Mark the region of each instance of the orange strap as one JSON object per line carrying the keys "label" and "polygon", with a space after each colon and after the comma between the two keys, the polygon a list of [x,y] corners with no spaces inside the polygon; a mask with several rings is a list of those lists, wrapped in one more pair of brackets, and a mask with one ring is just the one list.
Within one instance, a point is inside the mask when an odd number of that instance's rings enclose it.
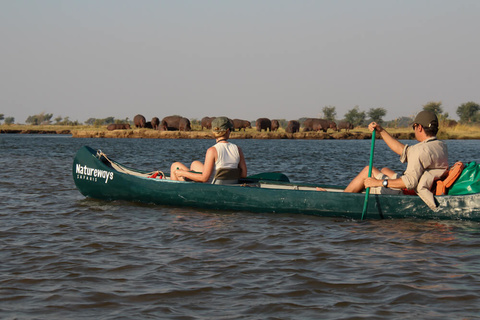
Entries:
{"label": "orange strap", "polygon": [[462,162],[457,162],[448,170],[447,170],[443,177],[439,180],[437,180],[435,184],[434,182],[433,188],[435,188],[435,195],[446,195],[448,191],[448,190],[458,178],[462,172],[465,166]]}

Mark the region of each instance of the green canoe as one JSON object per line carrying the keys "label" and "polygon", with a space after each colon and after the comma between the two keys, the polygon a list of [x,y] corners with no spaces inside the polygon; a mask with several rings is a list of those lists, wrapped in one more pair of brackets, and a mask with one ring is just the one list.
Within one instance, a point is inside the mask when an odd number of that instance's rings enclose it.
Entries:
{"label": "green canoe", "polygon": [[[366,194],[342,193],[343,186],[322,186],[330,192],[320,192],[315,189],[319,185],[292,183],[282,174],[267,173],[249,177],[235,185],[219,185],[191,182],[172,181],[167,179],[148,178],[149,173],[128,168],[110,159],[100,151],[86,146],[79,149],[74,159],[72,172],[75,184],[84,196],[104,200],[122,200],[180,207],[192,207],[216,210],[229,210],[265,213],[295,213],[331,217],[342,217],[356,219],[361,219]],[[468,195],[446,196],[436,196],[439,206],[437,211],[431,210],[418,196],[400,195],[369,195],[368,208],[365,218],[373,219],[388,218],[456,219],[473,220],[480,221],[480,193]]]}

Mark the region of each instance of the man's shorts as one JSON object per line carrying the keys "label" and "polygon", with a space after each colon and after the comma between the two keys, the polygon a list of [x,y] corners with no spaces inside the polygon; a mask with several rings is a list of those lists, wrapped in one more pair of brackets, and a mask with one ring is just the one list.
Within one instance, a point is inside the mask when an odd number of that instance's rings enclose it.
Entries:
{"label": "man's shorts", "polygon": [[[399,189],[386,188],[382,186],[383,187],[376,187],[370,188],[370,193],[373,194],[393,195],[403,194],[403,190]],[[395,179],[399,178],[399,174],[394,174],[392,178],[390,178],[384,174],[380,173],[375,176],[376,179],[380,180],[391,179]]]}

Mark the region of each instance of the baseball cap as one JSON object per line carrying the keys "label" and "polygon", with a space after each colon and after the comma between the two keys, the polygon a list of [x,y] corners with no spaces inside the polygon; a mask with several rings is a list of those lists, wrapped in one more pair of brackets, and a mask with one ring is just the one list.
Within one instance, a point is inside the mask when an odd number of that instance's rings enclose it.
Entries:
{"label": "baseball cap", "polygon": [[422,125],[422,127],[427,128],[434,127],[438,127],[438,119],[435,113],[431,111],[424,110],[424,111],[419,112],[415,118],[414,123]]}
{"label": "baseball cap", "polygon": [[226,117],[216,117],[212,122],[212,131],[217,132],[222,132],[228,130],[226,129],[231,129],[234,127],[233,126],[230,120]]}

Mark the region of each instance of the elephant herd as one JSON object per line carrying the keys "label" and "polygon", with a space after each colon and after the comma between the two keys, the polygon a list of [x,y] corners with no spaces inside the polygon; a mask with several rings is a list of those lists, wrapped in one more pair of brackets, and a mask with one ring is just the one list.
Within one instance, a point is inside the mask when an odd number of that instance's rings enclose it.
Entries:
{"label": "elephant herd", "polygon": [[[191,123],[189,119],[181,116],[169,116],[165,117],[160,121],[158,117],[153,117],[148,123],[143,115],[137,114],[133,120],[135,128],[149,128],[162,131],[192,131]],[[350,122],[342,121],[337,125],[334,121],[315,118],[306,118],[303,124],[303,132],[314,131],[321,131],[325,132],[329,129],[340,132],[343,128],[347,131],[354,128]],[[279,120],[264,118],[258,118],[255,123],[255,127],[258,132],[264,131],[276,131],[280,128],[280,124]],[[251,122],[246,120],[238,119],[231,120],[234,130],[244,130],[252,128]],[[289,120],[285,132],[292,133],[300,132],[301,125],[299,121],[295,120]],[[203,117],[200,123],[202,129],[211,129],[212,122],[215,117]],[[110,124],[106,130],[131,129],[130,124]]]}
{"label": "elephant herd", "polygon": [[152,120],[147,122],[145,116],[138,114],[133,118],[134,126],[137,128],[148,128],[156,130],[165,131],[172,131],[176,130],[185,131],[191,131],[191,124],[189,119],[184,117],[178,116],[169,116],[165,117],[160,121],[158,117],[153,117]]}
{"label": "elephant herd", "polygon": [[[328,129],[331,129],[335,131],[341,131],[341,129],[345,129],[347,131],[353,129],[353,125],[349,122],[344,121],[340,122],[338,126],[334,121],[322,119],[314,118],[307,118],[303,123],[303,132],[314,131],[320,131],[327,132]],[[256,122],[256,127],[257,131],[265,130],[276,131],[279,127],[279,120],[270,120],[266,118],[259,118]],[[287,124],[285,131],[288,133],[293,133],[300,132],[301,125],[298,120],[290,120]]]}

